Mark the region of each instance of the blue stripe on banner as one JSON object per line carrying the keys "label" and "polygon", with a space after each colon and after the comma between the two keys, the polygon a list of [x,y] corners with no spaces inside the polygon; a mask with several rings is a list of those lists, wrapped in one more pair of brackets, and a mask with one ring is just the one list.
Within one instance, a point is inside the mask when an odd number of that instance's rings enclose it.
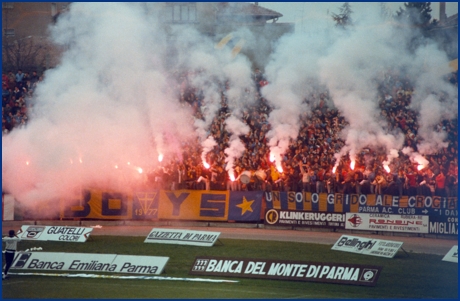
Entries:
{"label": "blue stripe on banner", "polygon": [[272,209],[274,208],[273,203],[273,194],[270,192],[264,192],[264,197],[265,201],[264,199],[266,205],[266,209]]}
{"label": "blue stripe on banner", "polygon": [[261,208],[263,193],[262,191],[231,191],[229,195],[229,207],[228,220],[239,221],[259,221],[260,219]]}
{"label": "blue stripe on banner", "polygon": [[318,212],[320,211],[319,202],[319,195],[315,193],[314,194],[310,194],[311,196],[312,210],[314,212]]}
{"label": "blue stripe on banner", "polygon": [[287,210],[289,209],[288,196],[287,192],[280,192],[280,199],[281,209],[283,210]]}
{"label": "blue stripe on banner", "polygon": [[304,210],[304,193],[300,192],[296,192],[295,195],[295,206],[296,210]]}
{"label": "blue stripe on banner", "polygon": [[353,194],[355,195],[343,195],[344,199],[342,202],[342,212],[351,212],[350,209],[351,199],[357,199],[358,195]]}

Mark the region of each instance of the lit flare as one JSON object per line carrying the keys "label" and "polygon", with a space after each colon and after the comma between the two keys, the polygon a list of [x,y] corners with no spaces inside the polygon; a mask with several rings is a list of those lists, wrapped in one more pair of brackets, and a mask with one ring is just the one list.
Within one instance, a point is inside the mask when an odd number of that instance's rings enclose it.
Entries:
{"label": "lit flare", "polygon": [[388,165],[385,165],[383,166],[387,173],[391,173],[389,172],[391,171]]}
{"label": "lit flare", "polygon": [[354,170],[355,166],[355,161],[351,161],[350,166],[351,170]]}

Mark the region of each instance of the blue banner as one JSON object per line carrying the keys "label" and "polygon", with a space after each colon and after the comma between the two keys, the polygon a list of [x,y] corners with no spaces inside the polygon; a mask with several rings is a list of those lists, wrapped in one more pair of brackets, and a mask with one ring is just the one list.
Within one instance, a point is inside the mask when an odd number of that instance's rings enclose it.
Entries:
{"label": "blue banner", "polygon": [[259,221],[261,216],[261,210],[263,191],[232,191],[229,195],[229,207],[228,220],[235,221]]}

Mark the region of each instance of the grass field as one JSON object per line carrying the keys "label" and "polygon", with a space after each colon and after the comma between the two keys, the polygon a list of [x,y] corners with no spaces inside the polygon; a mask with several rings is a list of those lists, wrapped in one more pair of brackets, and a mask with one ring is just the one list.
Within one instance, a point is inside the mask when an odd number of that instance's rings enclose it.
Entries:
{"label": "grass field", "polygon": [[[112,299],[159,298],[202,299],[209,298],[238,299],[242,298],[275,299],[289,298],[298,299],[317,299],[322,298],[345,299],[371,298],[458,299],[458,264],[442,261],[443,256],[411,253],[407,256],[404,252],[400,252],[392,259],[350,253],[331,250],[332,245],[325,245],[289,242],[219,239],[224,244],[217,244],[212,247],[202,247],[144,243],[144,237],[104,236],[92,236],[86,243],[76,243],[21,241],[19,249],[23,250],[34,247],[41,247],[48,252],[62,252],[165,256],[170,258],[162,277],[225,279],[239,281],[235,283],[214,283],[168,280],[124,279],[81,278],[65,278],[61,277],[12,275],[2,283],[2,295],[4,299],[19,298],[23,299],[56,298],[108,298]],[[309,282],[236,278],[192,276],[188,274],[196,256],[209,256],[247,258],[276,259],[318,262],[331,262],[376,265],[384,267],[375,287]]]}

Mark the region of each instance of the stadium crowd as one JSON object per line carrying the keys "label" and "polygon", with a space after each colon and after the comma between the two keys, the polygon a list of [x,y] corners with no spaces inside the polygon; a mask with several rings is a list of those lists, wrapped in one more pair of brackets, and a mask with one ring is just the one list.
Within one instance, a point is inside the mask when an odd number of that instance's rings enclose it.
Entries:
{"label": "stadium crowd", "polygon": [[[265,98],[260,95],[260,88],[267,84],[262,72],[256,69],[252,75],[257,90],[253,104],[244,108],[242,121],[251,128],[248,134],[240,137],[246,146],[246,150],[233,166],[238,180],[231,181],[225,167],[225,150],[229,145],[230,134],[226,131],[225,120],[231,113],[227,104],[225,83],[221,85],[221,107],[214,118],[209,131],[217,144],[205,157],[211,168],[205,168],[201,159],[202,147],[198,140],[184,145],[182,160],[171,158],[162,162],[158,168],[149,172],[146,180],[148,186],[162,189],[237,190],[293,191],[363,194],[418,195],[457,196],[458,172],[458,145],[457,120],[443,120],[433,130],[446,132],[448,145],[435,153],[424,156],[430,163],[419,171],[418,164],[410,161],[408,156],[399,151],[399,157],[391,161],[389,173],[382,166],[387,157],[385,150],[365,148],[358,154],[353,170],[348,156],[343,156],[335,171],[335,155],[345,145],[339,134],[348,122],[334,106],[327,91],[317,91],[305,96],[305,101],[311,109],[311,113],[304,113],[301,117],[302,122],[297,140],[293,140],[283,158],[283,172],[279,172],[270,161],[266,135],[271,126],[268,122],[268,117],[272,109]],[[382,74],[379,89],[379,106],[382,115],[388,122],[388,130],[398,129],[405,134],[404,147],[410,147],[417,151],[417,144],[421,139],[418,135],[417,113],[410,109],[411,97],[415,92],[410,79],[399,72],[391,70]],[[19,70],[15,75],[12,71],[2,75],[2,134],[6,135],[15,128],[26,126],[34,90],[43,78],[34,71],[30,73]],[[195,118],[203,118],[203,92],[187,83],[194,72],[173,73],[177,83],[177,92],[180,102],[193,110]],[[457,72],[447,75],[446,80],[457,86]]]}

